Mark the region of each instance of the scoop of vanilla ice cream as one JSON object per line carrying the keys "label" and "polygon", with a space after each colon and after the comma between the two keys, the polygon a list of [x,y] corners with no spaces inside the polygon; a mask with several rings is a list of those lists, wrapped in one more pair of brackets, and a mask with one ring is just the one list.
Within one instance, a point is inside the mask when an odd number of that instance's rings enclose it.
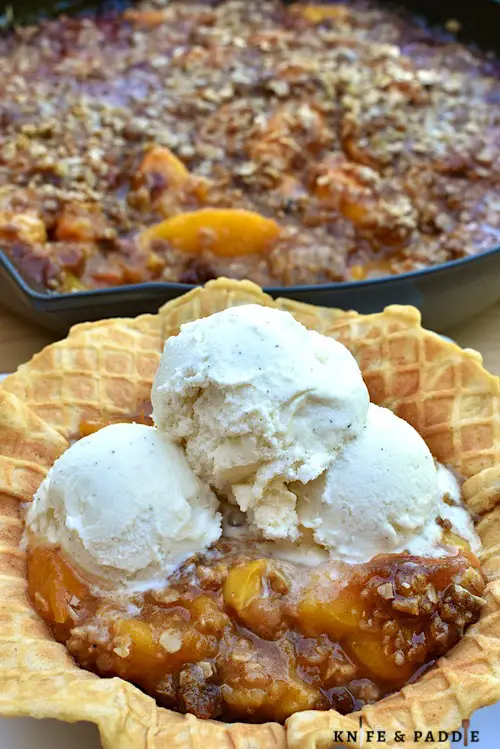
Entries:
{"label": "scoop of vanilla ice cream", "polygon": [[[429,557],[437,557],[457,554],[455,539],[448,538],[444,530],[443,520],[451,532],[466,542],[474,553],[479,554],[482,547],[471,517],[462,500],[460,480],[451,468],[436,462],[439,503],[423,528],[422,534],[410,537],[396,549],[390,550],[395,552],[409,551],[414,554]],[[249,522],[247,515],[227,503],[222,503],[221,508],[223,519],[223,536],[235,542],[249,545],[261,556],[274,558],[308,567],[315,567],[332,560],[338,561],[334,549],[331,555],[328,549],[315,541],[313,529],[301,527],[301,536],[297,541],[264,539],[262,532]],[[374,554],[387,552],[385,546],[372,549]],[[348,555],[349,562],[360,561]]]}
{"label": "scoop of vanilla ice cream", "polygon": [[369,402],[368,393],[355,359],[345,347],[332,339],[307,330],[288,313],[256,305],[245,305],[227,310],[182,326],[180,334],[168,339],[152,390],[153,416],[158,427],[178,442],[185,444],[188,461],[195,472],[205,481],[237,503],[269,538],[298,538],[296,495],[286,487],[291,480],[306,483],[316,478],[328,467],[336,453],[363,430]]}
{"label": "scoop of vanilla ice cream", "polygon": [[218,540],[221,534],[221,517],[217,512],[218,502],[211,490],[198,479],[190,468],[181,449],[155,428],[137,424],[115,424],[77,442],[58,459],[39,488],[27,513],[27,536],[46,543],[59,545],[73,562],[98,583],[112,587],[126,586],[132,589],[146,589],[162,583],[173,570],[192,554],[202,551]]}
{"label": "scoop of vanilla ice cream", "polygon": [[328,549],[333,556],[341,561],[356,563],[367,561],[377,554],[404,551],[416,554],[426,553],[436,546],[443,531],[436,522],[441,494],[436,466],[432,454],[416,430],[389,410],[370,404],[364,430],[356,439],[346,444],[342,453],[322,476],[306,486],[292,486],[299,496],[298,513],[303,526],[312,530],[316,542]]}

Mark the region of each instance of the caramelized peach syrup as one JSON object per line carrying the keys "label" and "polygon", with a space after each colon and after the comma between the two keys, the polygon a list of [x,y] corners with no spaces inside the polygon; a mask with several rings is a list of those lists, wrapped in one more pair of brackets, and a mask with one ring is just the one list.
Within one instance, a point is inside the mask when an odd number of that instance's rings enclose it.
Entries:
{"label": "caramelized peach syrup", "polygon": [[163,589],[121,598],[88,585],[56,548],[34,547],[28,553],[28,576],[30,597],[58,641],[63,642],[80,665],[105,677],[117,675],[137,685],[165,707],[207,718],[254,721],[282,721],[299,710],[334,708],[346,714],[403,686],[458,642],[467,626],[478,620],[485,582],[478,560],[465,549],[454,556],[430,559],[401,555],[378,556],[368,564],[350,567],[327,564],[313,570],[273,559],[253,558],[246,548],[223,542],[206,554],[187,561]]}

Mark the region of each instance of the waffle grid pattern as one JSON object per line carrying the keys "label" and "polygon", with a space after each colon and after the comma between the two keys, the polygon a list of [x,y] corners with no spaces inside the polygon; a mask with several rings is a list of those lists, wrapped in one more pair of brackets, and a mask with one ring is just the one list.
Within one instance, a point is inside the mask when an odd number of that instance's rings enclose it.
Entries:
{"label": "waffle grid pattern", "polygon": [[444,340],[435,334],[421,329],[418,312],[410,308],[391,306],[384,313],[365,316],[350,312],[333,325],[331,333],[349,348],[358,360],[373,401],[390,408],[416,428],[428,443],[435,456],[444,463],[451,462],[462,475],[470,477],[498,464],[500,456],[500,388],[499,379],[488,374],[482,366],[482,359],[477,352],[461,349],[455,344]]}
{"label": "waffle grid pattern", "polygon": [[[390,407],[414,424],[439,457],[470,477],[463,489],[469,504],[480,517],[477,527],[485,546],[484,563],[491,579],[487,591],[487,604],[477,625],[470,629],[457,647],[421,680],[363,711],[364,729],[406,730],[454,729],[474,710],[500,698],[500,477],[498,468],[500,391],[498,381],[482,368],[480,358],[421,329],[418,313],[410,308],[392,307],[377,315],[364,316],[271,299],[250,283],[220,279],[165,306],[158,316],[77,325],[66,340],[47,348],[8,379],[0,394],[0,714],[58,718],[66,721],[89,720],[98,724],[105,749],[285,749],[332,749],[334,730],[359,729],[359,714],[344,717],[334,711],[299,713],[288,720],[286,728],[276,725],[229,725],[182,716],[157,707],[153,700],[121,679],[101,679],[77,667],[64,647],[55,643],[27,600],[23,552],[19,547],[22,531],[21,503],[29,501],[51,464],[77,435],[80,418],[113,418],[132,415],[147,397],[165,338],[177,332],[181,324],[236,304],[257,303],[288,309],[301,323],[344,342],[357,358],[374,401]],[[421,747],[408,741],[404,745],[390,741],[378,747]],[[360,747],[360,741],[342,746]]]}
{"label": "waffle grid pattern", "polygon": [[70,333],[69,337],[46,348],[4,381],[3,388],[16,396],[35,413],[56,429],[67,439],[72,440],[78,438],[81,419],[111,419],[138,414],[149,397],[152,382],[162,349],[163,339],[161,318],[150,315],[131,320],[126,319],[78,325]]}

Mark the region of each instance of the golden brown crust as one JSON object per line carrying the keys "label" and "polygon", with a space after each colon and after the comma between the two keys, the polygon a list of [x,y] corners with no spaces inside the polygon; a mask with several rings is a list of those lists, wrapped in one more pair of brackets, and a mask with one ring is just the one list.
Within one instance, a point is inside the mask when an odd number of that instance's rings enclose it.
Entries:
{"label": "golden brown crust", "polygon": [[[500,596],[499,418],[500,381],[484,370],[478,353],[466,351],[421,328],[418,311],[408,307],[391,307],[378,314],[365,316],[272,299],[253,284],[221,279],[165,305],[157,316],[76,325],[67,339],[45,349],[6,381],[5,391],[0,389],[0,713],[4,715],[32,715],[72,721],[89,720],[98,724],[105,749],[169,749],[174,747],[260,749],[285,747],[285,735],[290,749],[331,749],[334,730],[359,730],[359,713],[346,717],[334,712],[304,712],[291,717],[284,728],[277,725],[227,725],[178,715],[157,707],[153,700],[120,679],[100,679],[76,667],[63,646],[56,644],[27,601],[23,555],[19,545],[22,528],[18,504],[29,501],[48,468],[78,432],[79,419],[127,416],[147,397],[165,338],[178,331],[180,324],[236,304],[256,303],[288,309],[300,322],[344,342],[356,356],[374,401],[392,408],[418,428],[438,458],[454,466],[468,478],[463,489],[470,508],[481,516],[477,527],[484,545],[484,566],[490,578],[481,619],[438,666],[414,684],[362,711],[364,728],[386,729],[388,739],[377,746],[398,747],[393,735],[396,728],[411,737],[412,730],[454,729],[476,709],[500,698]],[[403,746],[418,747],[410,739]],[[343,746],[360,746],[345,740]]]}

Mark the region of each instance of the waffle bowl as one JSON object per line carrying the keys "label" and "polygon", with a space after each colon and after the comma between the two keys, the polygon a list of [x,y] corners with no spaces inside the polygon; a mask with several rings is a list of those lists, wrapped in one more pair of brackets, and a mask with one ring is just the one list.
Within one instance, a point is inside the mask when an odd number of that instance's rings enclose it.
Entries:
{"label": "waffle bowl", "polygon": [[[4,381],[0,401],[0,715],[47,717],[73,722],[84,720],[98,724],[104,749],[172,749],[176,747],[236,749],[361,747],[364,739],[358,727],[387,731],[379,747],[418,747],[413,731],[454,731],[474,710],[500,699],[500,380],[483,369],[481,357],[421,328],[419,312],[410,307],[389,306],[384,312],[367,316],[270,298],[252,283],[218,279],[166,305],[155,315],[77,325],[65,340],[48,347]],[[438,459],[455,467],[466,479],[463,492],[471,511],[477,516],[477,530],[484,544],[483,566],[489,578],[481,617],[452,651],[421,679],[360,712],[345,717],[333,710],[296,713],[284,725],[226,724],[185,716],[157,707],[154,700],[120,678],[103,679],[77,667],[64,646],[56,643],[29,603],[26,592],[24,557],[20,545],[22,530],[21,503],[29,501],[54,460],[78,437],[81,419],[119,419],[134,416],[148,396],[165,338],[178,332],[181,324],[239,304],[256,303],[288,310],[303,324],[342,341],[357,358],[373,401],[390,408],[416,427]],[[335,742],[334,731],[358,731],[356,740]],[[396,730],[405,735],[405,742],[396,741]]]}

